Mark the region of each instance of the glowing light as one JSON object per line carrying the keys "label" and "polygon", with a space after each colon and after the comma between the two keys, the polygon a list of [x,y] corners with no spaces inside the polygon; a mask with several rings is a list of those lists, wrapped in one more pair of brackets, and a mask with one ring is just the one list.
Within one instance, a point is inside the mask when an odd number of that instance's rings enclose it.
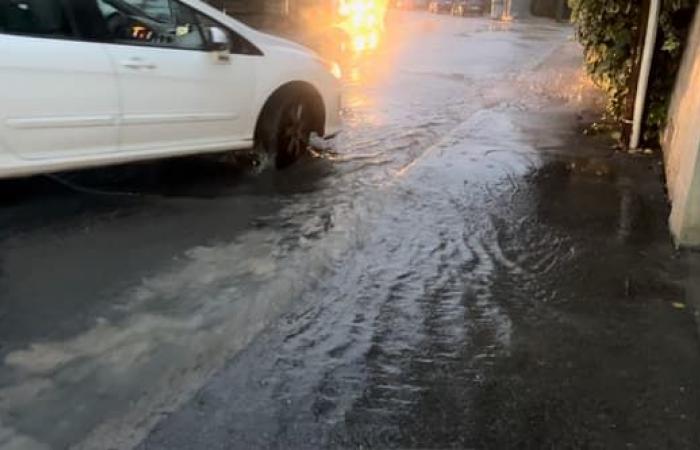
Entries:
{"label": "glowing light", "polygon": [[366,21],[366,25],[368,28],[372,28],[376,26],[377,24],[377,19],[375,15],[374,14],[370,14],[369,16],[368,14]]}
{"label": "glowing light", "polygon": [[362,27],[363,23],[363,17],[360,15],[353,15],[352,22],[353,28],[358,28]]}
{"label": "glowing light", "polygon": [[371,33],[370,33],[368,37],[368,47],[373,50],[377,48],[379,43],[379,36],[377,32],[376,31]]}
{"label": "glowing light", "polygon": [[340,66],[337,62],[332,62],[330,65],[330,72],[335,78],[340,79],[342,78],[342,70]]}
{"label": "glowing light", "polygon": [[358,68],[354,67],[351,71],[350,76],[351,81],[355,83],[359,82],[361,78],[361,76],[360,72]]}
{"label": "glowing light", "polygon": [[349,16],[350,15],[352,10],[350,6],[345,2],[341,2],[338,12],[340,16],[345,17]]}
{"label": "glowing light", "polygon": [[368,51],[377,49],[380,42],[381,35],[384,29],[384,19],[386,15],[388,0],[340,0],[338,6],[338,15],[342,17],[338,27],[344,30],[350,37],[352,44],[352,50],[356,53],[362,53]]}
{"label": "glowing light", "polygon": [[364,35],[358,35],[353,38],[353,49],[358,52],[363,52],[367,47],[367,41]]}

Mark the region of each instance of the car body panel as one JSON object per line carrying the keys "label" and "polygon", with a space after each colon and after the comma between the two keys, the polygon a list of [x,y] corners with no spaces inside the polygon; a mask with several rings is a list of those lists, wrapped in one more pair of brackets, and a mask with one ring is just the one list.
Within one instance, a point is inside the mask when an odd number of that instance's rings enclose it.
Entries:
{"label": "car body panel", "polygon": [[[252,29],[199,0],[180,0],[251,43],[260,52],[226,55],[216,52],[164,48],[0,34],[0,100],[0,178],[165,157],[251,148],[258,118],[269,97],[280,87],[293,82],[304,82],[317,91],[323,101],[326,116],[324,131],[325,136],[335,135],[340,129],[340,84],[317,54],[302,46]],[[90,58],[99,59],[101,67],[88,67],[90,75],[100,74],[100,80],[84,80],[74,77],[74,70]],[[147,65],[133,71],[123,63],[135,58]],[[49,48],[53,55],[36,56],[26,45],[39,49]],[[26,76],[36,77],[29,92]],[[98,84],[106,90],[99,96],[94,87]],[[70,56],[65,50],[75,48],[76,56]]]}
{"label": "car body panel", "polygon": [[[253,56],[233,55],[228,60],[220,61],[210,52],[127,45],[105,44],[113,62],[120,80],[119,87],[121,103],[120,151],[135,151],[174,146],[190,142],[201,142],[204,135],[206,143],[230,142],[247,137],[240,121],[241,116],[250,114],[249,110],[253,94],[252,86],[255,82]],[[131,65],[134,61],[147,66],[145,69]],[[249,85],[249,90],[240,88]]]}
{"label": "car body panel", "polygon": [[[255,30],[241,23],[199,0],[182,0],[182,2],[201,10],[211,17],[230,28],[258,47],[264,55],[264,61],[258,61],[259,66],[256,75],[258,80],[253,110],[260,112],[270,95],[282,86],[291,82],[304,82],[313,86],[321,96],[324,102],[326,112],[325,135],[336,135],[340,129],[341,123],[339,115],[340,103],[340,82],[332,76],[328,70],[318,70],[324,67],[324,63],[319,56],[309,49],[299,44]],[[269,70],[268,67],[285,67],[288,72],[282,74],[277,70]]]}
{"label": "car body panel", "polygon": [[115,152],[118,145],[118,128],[119,102],[117,82],[109,57],[101,44],[57,39],[48,39],[0,34],[0,105],[0,134],[9,151],[19,158],[34,160],[61,158],[87,154]]}
{"label": "car body panel", "polygon": [[0,179],[20,177],[53,172],[111,165],[171,157],[211,153],[233,150],[244,150],[252,148],[253,142],[252,139],[233,142],[227,142],[223,144],[211,143],[203,143],[192,146],[192,143],[165,148],[134,151],[118,152],[65,157],[65,158],[46,160],[29,160],[19,159],[9,152],[3,152],[0,146]]}

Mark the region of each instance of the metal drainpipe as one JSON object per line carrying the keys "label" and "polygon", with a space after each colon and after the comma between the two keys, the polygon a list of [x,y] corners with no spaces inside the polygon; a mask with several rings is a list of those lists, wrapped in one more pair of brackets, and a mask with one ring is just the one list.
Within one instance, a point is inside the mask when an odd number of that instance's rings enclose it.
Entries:
{"label": "metal drainpipe", "polygon": [[633,125],[632,136],[630,142],[630,148],[634,150],[638,149],[640,145],[642,124],[646,98],[656,42],[660,10],[660,0],[651,0],[647,31],[645,38],[643,53],[634,108]]}

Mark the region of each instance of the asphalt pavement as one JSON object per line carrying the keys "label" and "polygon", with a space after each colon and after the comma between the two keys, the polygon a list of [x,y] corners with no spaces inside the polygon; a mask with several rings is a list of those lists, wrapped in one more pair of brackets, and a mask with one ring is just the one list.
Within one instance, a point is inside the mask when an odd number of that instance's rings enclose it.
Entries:
{"label": "asphalt pavement", "polygon": [[667,230],[668,209],[658,156],[620,154],[608,134],[586,132],[599,116],[602,100],[581,71],[581,55],[570,27],[541,19],[503,24],[488,19],[391,12],[383,44],[376,52],[344,61],[345,129],[332,145],[318,150],[287,170],[258,172],[245,165],[199,157],[1,182],[0,193],[0,449],[314,449],[318,448],[631,449],[692,449],[700,447],[700,344],[694,306],[697,301],[698,255],[675,252]]}

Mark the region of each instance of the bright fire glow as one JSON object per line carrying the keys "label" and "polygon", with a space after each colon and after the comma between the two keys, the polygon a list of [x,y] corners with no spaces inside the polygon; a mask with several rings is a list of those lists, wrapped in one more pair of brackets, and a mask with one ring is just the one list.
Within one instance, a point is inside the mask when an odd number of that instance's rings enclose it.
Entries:
{"label": "bright fire glow", "polygon": [[346,32],[350,37],[352,48],[356,53],[360,53],[376,49],[379,44],[381,34],[384,28],[384,20],[386,13],[388,0],[339,0],[338,5],[338,13],[341,22],[337,25]]}

